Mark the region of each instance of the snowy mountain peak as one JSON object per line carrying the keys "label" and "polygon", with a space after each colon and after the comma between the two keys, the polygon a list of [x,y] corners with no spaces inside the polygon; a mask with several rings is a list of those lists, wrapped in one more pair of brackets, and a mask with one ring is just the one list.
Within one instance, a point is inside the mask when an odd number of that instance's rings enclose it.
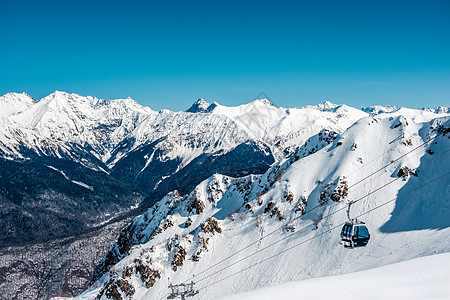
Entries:
{"label": "snowy mountain peak", "polygon": [[327,100],[324,102],[324,104],[325,106],[330,107],[336,107],[337,105]]}
{"label": "snowy mountain peak", "polygon": [[24,92],[22,93],[8,93],[0,97],[1,110],[0,111],[0,117],[9,115],[14,114],[23,110],[36,103],[36,101],[30,96]]}
{"label": "snowy mountain peak", "polygon": [[334,103],[327,100],[324,103],[316,105],[317,108],[322,111],[334,111],[338,109],[338,108],[342,106]]}
{"label": "snowy mountain peak", "polygon": [[11,93],[6,93],[6,94],[0,97],[0,101],[1,103],[10,102],[24,102],[32,104],[36,102],[33,98],[26,93],[24,92],[20,93],[10,92]]}
{"label": "snowy mountain peak", "polygon": [[82,96],[75,94],[70,94],[66,92],[56,90],[56,91],[41,99],[39,102],[45,102],[58,101],[62,101],[66,102]]}
{"label": "snowy mountain peak", "polygon": [[208,111],[208,107],[210,106],[210,103],[201,98],[199,98],[196,102],[192,104],[192,105],[186,112],[196,113],[201,112],[199,113],[204,113]]}
{"label": "snowy mountain peak", "polygon": [[81,97],[83,96],[73,93],[69,93],[62,91],[54,90],[56,91],[52,93],[48,96],[52,96],[54,98],[68,98]]}
{"label": "snowy mountain peak", "polygon": [[269,102],[271,101],[265,98],[260,98],[262,99],[255,99],[255,100],[251,102],[255,104],[260,104],[272,106],[276,106],[271,102]]}
{"label": "snowy mountain peak", "polygon": [[52,95],[69,95],[69,93],[63,91],[55,90],[56,91],[51,94]]}

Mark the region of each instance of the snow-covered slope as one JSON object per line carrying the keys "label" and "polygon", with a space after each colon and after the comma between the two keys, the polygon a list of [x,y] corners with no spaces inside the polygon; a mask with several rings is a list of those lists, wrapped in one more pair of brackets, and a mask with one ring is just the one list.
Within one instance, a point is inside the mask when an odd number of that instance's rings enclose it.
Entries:
{"label": "snow-covered slope", "polygon": [[362,298],[367,300],[396,299],[450,299],[450,286],[448,282],[450,275],[450,253],[436,255],[418,258],[378,268],[342,275],[325,277],[295,282],[264,288],[249,292],[220,298],[222,300],[273,300],[315,299],[317,300]]}
{"label": "snow-covered slope", "polygon": [[8,93],[0,97],[0,108],[1,106],[0,114],[0,118],[3,117],[9,116],[16,113],[20,112],[26,109],[36,103],[35,100],[25,93]]}
{"label": "snow-covered slope", "polygon": [[288,108],[277,107],[265,99],[260,99],[247,104],[236,107],[227,107],[214,103],[208,109],[211,113],[225,115],[244,128],[256,138],[261,140],[273,146],[274,154],[279,154],[287,148],[293,147],[296,145],[301,145],[310,137],[316,134],[323,129],[331,130],[340,133],[344,131],[357,120],[368,115],[360,110],[344,105],[337,105],[327,101],[325,103],[314,106],[308,106],[301,108]]}
{"label": "snow-covered slope", "polygon": [[[365,117],[353,124],[341,136],[324,130],[306,141],[294,155],[273,165],[265,174],[234,178],[217,174],[204,181],[185,197],[172,191],[151,209],[124,228],[117,242],[97,268],[95,282],[79,299],[126,299],[164,299],[169,293],[168,285],[194,280],[200,292],[195,299],[210,299],[280,283],[365,270],[431,254],[450,252],[450,182],[449,157],[450,117],[409,111],[403,116],[401,110],[394,113]],[[351,206],[351,216],[365,221],[372,235],[371,241],[365,248],[349,250],[340,245],[339,230],[347,219],[346,208],[350,201],[356,202]]]}

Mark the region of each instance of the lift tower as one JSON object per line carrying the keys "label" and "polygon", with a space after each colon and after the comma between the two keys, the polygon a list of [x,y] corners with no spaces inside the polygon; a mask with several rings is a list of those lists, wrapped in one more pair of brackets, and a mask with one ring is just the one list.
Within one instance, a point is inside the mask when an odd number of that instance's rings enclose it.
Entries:
{"label": "lift tower", "polygon": [[199,293],[198,290],[194,290],[194,285],[196,284],[192,281],[191,283],[186,283],[188,284],[183,283],[175,285],[170,284],[169,287],[172,290],[167,299],[174,299],[180,296],[182,300],[186,300],[186,297],[191,297]]}

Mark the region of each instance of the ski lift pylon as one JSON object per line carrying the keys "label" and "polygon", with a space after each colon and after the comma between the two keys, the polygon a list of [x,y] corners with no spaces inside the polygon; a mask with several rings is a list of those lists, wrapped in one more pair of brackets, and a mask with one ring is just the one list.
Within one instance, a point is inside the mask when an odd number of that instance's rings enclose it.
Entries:
{"label": "ski lift pylon", "polygon": [[171,289],[171,293],[168,295],[167,299],[174,299],[180,296],[182,300],[183,300],[187,297],[192,297],[199,293],[197,289],[196,291],[194,288],[195,283],[192,281],[189,283],[183,283],[175,285],[170,284],[169,287]]}

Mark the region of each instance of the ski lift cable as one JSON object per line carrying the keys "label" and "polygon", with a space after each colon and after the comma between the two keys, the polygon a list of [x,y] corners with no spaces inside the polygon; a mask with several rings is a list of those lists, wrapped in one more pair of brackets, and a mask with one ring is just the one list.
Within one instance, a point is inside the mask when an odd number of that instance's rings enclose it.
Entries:
{"label": "ski lift cable", "polygon": [[[208,271],[224,262],[247,249],[256,244],[262,240],[275,233],[279,230],[283,228],[287,225],[292,222],[313,211],[322,206],[319,204],[309,210],[302,215],[293,218],[281,226],[270,232],[263,237],[251,243],[237,251],[224,258],[206,269],[194,275],[194,278]],[[405,154],[402,155],[393,161],[383,167],[383,169],[387,167],[416,150],[422,146],[438,137],[438,136],[442,134],[439,134],[429,139],[425,142]],[[446,151],[436,156],[430,160],[426,162],[421,164],[421,166],[448,152],[450,149],[447,149]],[[368,175],[363,179],[365,180],[382,170],[381,168],[373,173]],[[362,182],[361,179],[358,183]],[[353,188],[356,184],[352,185]],[[351,187],[347,188],[350,190]]]}
{"label": "ski lift cable", "polygon": [[[227,265],[227,266],[197,280],[197,283],[202,281],[211,276],[215,275],[220,272],[233,266],[271,247],[276,244],[280,243],[280,242],[289,238],[294,235],[299,233],[306,229],[315,225],[316,224],[312,223],[301,228],[297,231],[286,236],[282,238],[277,241],[270,244],[232,263]],[[351,202],[354,204],[375,193],[387,186],[395,182],[401,178],[397,177],[389,182],[384,184],[376,189],[365,195]],[[324,216],[323,215],[323,219],[329,217],[342,211],[347,209],[347,205],[334,211]],[[437,156],[429,160],[422,165],[426,164],[437,158]],[[233,256],[243,251],[244,248],[234,253]],[[210,268],[206,269],[203,273],[217,265],[216,264]],[[278,230],[279,228],[269,233],[272,234]],[[292,222],[294,219],[298,219],[300,217],[297,217],[288,222]],[[449,148],[445,153],[450,151]],[[250,245],[246,247],[248,249]],[[200,273],[196,275],[197,277]],[[264,236],[267,237],[268,235]]]}
{"label": "ski lift cable", "polygon": [[[246,271],[269,260],[274,258],[282,254],[300,246],[318,237],[322,236],[327,233],[331,233],[335,229],[339,228],[345,224],[344,222],[338,225],[331,228],[323,231],[320,233],[298,243],[277,253],[262,260],[252,265],[238,271],[218,280],[211,283],[197,290],[203,290],[209,287],[227,279]],[[447,176],[450,174],[450,171],[444,174],[403,194],[396,197],[381,204],[358,215],[360,217],[367,214],[388,204],[394,201],[411,193],[416,191],[421,188]]]}
{"label": "ski lift cable", "polygon": [[[214,272],[200,279],[197,279],[197,283],[202,281],[206,279],[211,276],[215,275],[249,258],[256,255],[261,252],[287,239],[297,234],[310,227],[316,226],[312,223],[301,228],[297,231],[290,234],[252,253],[230,264],[225,267]],[[377,189],[353,202],[353,204],[358,202],[363,199],[372,194],[393,183],[400,178],[397,178],[385,184]],[[347,209],[347,205],[343,207],[338,209],[324,216],[323,215],[323,219],[327,218],[340,212]]]}
{"label": "ski lift cable", "polygon": [[[286,236],[280,239],[279,240],[268,245],[263,248],[256,251],[230,264],[225,267],[214,272],[197,280],[196,279],[196,283],[202,282],[208,278],[221,272],[247,259],[254,256],[267,249],[293,236],[314,225],[316,225],[312,223],[301,228],[297,231]],[[365,196],[361,198],[354,201],[353,204],[359,201],[373,193],[374,193],[388,185],[389,185],[398,180],[400,178],[396,178],[376,190]],[[326,218],[344,210],[348,208],[346,206],[326,215],[322,218]],[[203,273],[214,267],[218,265],[217,262],[215,265],[207,269],[202,272]],[[242,249],[232,255],[234,255],[241,252],[245,249]],[[271,232],[271,235],[279,229]],[[253,243],[246,247],[247,248],[255,243]],[[200,273],[196,275],[197,277]],[[233,256],[227,258],[228,259]],[[264,236],[267,237],[268,235]]]}
{"label": "ski lift cable", "polygon": [[[265,236],[252,243],[232,254],[210,267],[195,275],[193,275],[194,278],[210,270],[218,265],[250,247],[265,238],[273,234],[290,223],[298,219],[303,216],[299,216],[292,219],[282,226],[276,229]],[[204,280],[208,277],[216,274],[248,258],[253,256],[262,251],[290,237],[295,234],[297,234],[315,224],[310,224],[305,226],[297,231],[277,241],[272,244],[267,246],[248,256],[243,258],[236,262],[201,279],[196,282],[199,282]],[[356,203],[387,186],[397,181],[401,177],[398,177],[393,180],[383,185],[375,190],[360,198],[356,200],[352,201],[352,203]],[[450,151],[448,148],[447,150],[422,163],[420,166],[426,165],[427,164],[439,157]],[[323,217],[324,218],[328,217],[337,213],[347,208],[348,207],[343,207]],[[321,206],[320,204],[307,212],[308,213]],[[403,196],[411,192],[411,191],[396,198],[398,198]]]}
{"label": "ski lift cable", "polygon": [[[275,233],[279,230],[283,228],[290,223],[296,220],[322,206],[323,205],[318,205],[307,211],[305,214],[304,214],[291,219],[283,225],[277,228],[269,233],[263,237],[255,241],[241,249],[228,256],[211,266],[197,274],[194,275],[194,278],[202,274],[207,272],[215,267],[231,258],[249,248],[262,240]],[[355,203],[370,195],[379,190],[399,179],[399,177],[390,182],[362,197],[357,200],[353,201]],[[421,166],[425,165],[438,157],[450,151],[448,148],[446,151],[421,164]],[[408,152],[389,164],[384,167],[386,167],[391,164],[398,160],[398,159],[407,155],[412,152]],[[302,230],[306,228],[303,228],[296,232],[297,233]],[[307,226],[308,227],[311,225]]]}

